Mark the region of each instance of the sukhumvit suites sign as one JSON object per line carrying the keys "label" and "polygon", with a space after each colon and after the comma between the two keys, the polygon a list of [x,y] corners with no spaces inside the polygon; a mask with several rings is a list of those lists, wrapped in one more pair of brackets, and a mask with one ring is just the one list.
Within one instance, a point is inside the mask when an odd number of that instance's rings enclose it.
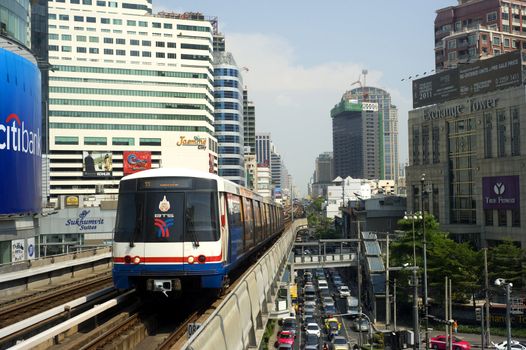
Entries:
{"label": "sukhumvit suites sign", "polygon": [[519,176],[495,176],[493,177],[483,177],[482,180],[483,209],[500,209],[504,210],[509,209],[520,209],[520,185]]}
{"label": "sukhumvit suites sign", "polygon": [[0,214],[29,214],[41,211],[41,174],[42,170],[41,151],[41,127],[42,123],[41,106],[41,81],[40,72],[34,63],[25,58],[5,49],[0,48],[0,111],[0,162],[3,170],[0,179],[0,192],[3,196],[0,202]]}

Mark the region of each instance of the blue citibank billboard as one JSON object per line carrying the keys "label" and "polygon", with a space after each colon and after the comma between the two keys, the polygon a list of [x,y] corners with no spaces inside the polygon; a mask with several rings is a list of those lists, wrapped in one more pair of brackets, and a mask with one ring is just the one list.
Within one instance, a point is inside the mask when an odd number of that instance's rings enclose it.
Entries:
{"label": "blue citibank billboard", "polygon": [[41,212],[41,182],[42,170],[41,147],[42,124],[41,103],[41,81],[40,72],[37,66],[29,60],[0,47],[0,215],[7,214],[19,214]]}

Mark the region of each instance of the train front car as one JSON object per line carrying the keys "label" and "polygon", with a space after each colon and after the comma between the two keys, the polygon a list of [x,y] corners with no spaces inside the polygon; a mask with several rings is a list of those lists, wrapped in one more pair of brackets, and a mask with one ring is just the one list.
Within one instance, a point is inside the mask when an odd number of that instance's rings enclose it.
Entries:
{"label": "train front car", "polygon": [[114,263],[113,268],[114,285],[119,289],[135,288],[142,292],[161,292],[168,296],[184,289],[205,288],[222,288],[225,277],[220,222],[217,176],[188,170],[156,169],[145,171],[124,177],[120,183],[118,206],[113,248]]}

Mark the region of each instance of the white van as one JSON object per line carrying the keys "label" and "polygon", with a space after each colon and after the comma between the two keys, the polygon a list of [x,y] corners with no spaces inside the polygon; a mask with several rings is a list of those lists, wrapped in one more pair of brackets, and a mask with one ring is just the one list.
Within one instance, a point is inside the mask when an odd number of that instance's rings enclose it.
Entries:
{"label": "white van", "polygon": [[351,318],[357,317],[359,314],[359,303],[357,298],[352,296],[348,296],[350,297],[347,297],[347,312]]}

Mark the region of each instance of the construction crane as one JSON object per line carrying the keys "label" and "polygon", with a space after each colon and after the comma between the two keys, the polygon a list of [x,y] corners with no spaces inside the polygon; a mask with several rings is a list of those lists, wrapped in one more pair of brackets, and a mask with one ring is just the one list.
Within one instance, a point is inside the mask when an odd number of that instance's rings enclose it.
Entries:
{"label": "construction crane", "polygon": [[[360,76],[359,76],[358,80],[352,83],[351,86],[355,85],[359,85],[361,89],[362,93],[362,101],[364,102],[368,101],[368,91],[367,93],[365,89],[366,87],[366,76],[368,73],[369,72],[365,69],[363,69]],[[360,79],[363,74],[363,85]]]}

